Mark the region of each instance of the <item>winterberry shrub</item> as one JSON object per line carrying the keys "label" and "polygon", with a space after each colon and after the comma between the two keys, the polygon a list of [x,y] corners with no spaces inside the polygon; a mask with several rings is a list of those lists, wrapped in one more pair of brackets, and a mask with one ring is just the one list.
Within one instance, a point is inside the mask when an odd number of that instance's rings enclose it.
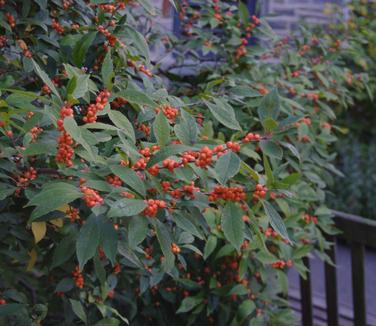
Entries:
{"label": "winterberry shrub", "polygon": [[[334,64],[335,54],[317,39],[294,43],[277,41],[267,24],[249,15],[244,7],[219,1],[209,1],[201,12],[192,12],[185,1],[178,7],[182,20],[188,19],[187,39],[175,49],[197,49],[201,59],[202,45],[215,53],[214,62],[196,76],[180,77],[152,66],[148,44],[155,37],[152,30],[135,28],[148,25],[155,12],[149,1],[36,1],[4,1],[0,3],[1,76],[0,81],[1,231],[0,321],[9,324],[74,324],[117,325],[125,323],[136,325],[165,325],[192,324],[242,325],[291,324],[292,318],[283,295],[287,292],[287,269],[293,266],[305,274],[302,258],[314,249],[324,258],[327,244],[323,232],[332,232],[330,212],[324,205],[326,180],[334,170],[328,148],[334,140],[331,123],[334,117],[331,105],[342,105],[349,97],[344,84],[345,72]],[[254,34],[269,35],[266,43],[253,48],[247,47],[247,39]],[[163,85],[167,76],[169,89]]]}

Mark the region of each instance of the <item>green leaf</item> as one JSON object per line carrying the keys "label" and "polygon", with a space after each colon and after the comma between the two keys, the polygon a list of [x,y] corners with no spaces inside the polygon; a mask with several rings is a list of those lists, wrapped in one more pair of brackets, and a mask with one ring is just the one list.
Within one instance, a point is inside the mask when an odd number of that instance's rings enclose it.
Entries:
{"label": "green leaf", "polygon": [[182,118],[180,122],[174,126],[174,130],[176,135],[180,141],[184,144],[189,145],[194,145],[197,140],[198,133],[199,131],[197,126],[196,121],[191,115],[184,110],[181,110],[181,114]]}
{"label": "green leaf", "polygon": [[76,75],[78,76],[73,76],[70,80],[67,86],[67,93],[68,97],[73,97],[74,99],[78,99],[84,97],[88,91],[89,89],[88,80],[89,82],[89,76],[87,75]]}
{"label": "green leaf", "polygon": [[188,312],[192,310],[197,306],[203,302],[203,298],[199,297],[186,297],[181,303],[178,310],[176,312],[177,314],[184,313]]}
{"label": "green leaf", "polygon": [[212,254],[215,249],[217,245],[217,237],[213,236],[215,235],[211,235],[209,236],[204,248],[204,253],[203,257],[205,261],[211,254]]}
{"label": "green leaf", "polygon": [[150,63],[150,58],[149,47],[143,35],[129,25],[125,25],[124,30],[124,32],[128,37],[131,41],[131,45],[132,44],[139,50],[139,54],[145,57],[147,63]]}
{"label": "green leaf", "polygon": [[93,42],[97,34],[97,32],[90,32],[86,34],[79,40],[78,40],[73,50],[72,57],[73,55],[73,61],[76,66],[81,67],[84,63],[85,58],[89,48]]}
{"label": "green leaf", "polygon": [[154,122],[153,125],[153,130],[157,140],[157,143],[162,147],[166,145],[170,142],[170,126],[168,120],[162,111],[160,111],[156,117]]}
{"label": "green leaf", "polygon": [[163,148],[153,155],[147,165],[149,167],[150,167],[156,164],[165,159],[177,154],[181,153],[185,151],[193,150],[193,148],[185,145],[170,145]]}
{"label": "green leaf", "polygon": [[35,71],[37,74],[42,80],[50,89],[59,99],[60,97],[60,96],[56,88],[49,77],[40,67],[32,58],[32,63]]}
{"label": "green leaf", "polygon": [[62,241],[57,244],[53,253],[52,260],[51,269],[52,269],[61,265],[67,261],[74,253],[75,252],[76,240],[76,234],[72,233],[62,239]]}
{"label": "green leaf", "polygon": [[15,315],[19,314],[21,309],[22,309],[26,306],[24,304],[20,304],[12,303],[10,304],[6,304],[0,305],[0,318],[3,317],[10,315]]}
{"label": "green leaf", "polygon": [[68,183],[60,182],[55,182],[44,185],[41,192],[40,192],[31,199],[27,205],[28,206],[36,206],[31,215],[29,222],[33,221],[39,217],[57,209],[64,205],[69,203],[73,201],[78,198],[82,197],[82,193],[74,186]]}
{"label": "green leaf", "polygon": [[259,144],[261,149],[263,153],[270,157],[276,158],[280,160],[282,159],[283,155],[283,151],[280,146],[275,143],[275,142],[268,140],[261,140]]}
{"label": "green leaf", "polygon": [[127,137],[131,140],[133,144],[137,141],[136,140],[134,129],[127,117],[120,112],[118,111],[110,110],[108,114],[109,117],[114,124],[116,126],[124,132]]}
{"label": "green leaf", "polygon": [[127,217],[136,215],[142,212],[146,207],[144,200],[136,199],[129,199],[123,198],[125,199],[120,199],[113,203],[107,215],[109,217]]}
{"label": "green leaf", "polygon": [[274,119],[272,120],[277,120],[280,110],[280,98],[277,89],[274,89],[266,95],[263,99],[258,109],[258,114],[261,121],[263,121],[269,118]]}
{"label": "green leaf", "polygon": [[129,247],[134,248],[139,244],[146,238],[148,231],[148,222],[147,218],[137,216],[131,218],[128,228],[128,235]]}
{"label": "green leaf", "polygon": [[220,183],[224,185],[229,179],[233,177],[238,173],[240,169],[240,165],[241,161],[239,157],[233,152],[231,151],[226,154],[220,157],[216,163],[215,166],[215,170],[217,178],[217,179]]}
{"label": "green leaf", "polygon": [[118,236],[118,234],[115,229],[113,224],[105,222],[101,225],[100,229],[101,233],[102,245],[104,252],[106,256],[111,262],[114,265],[117,252]]}
{"label": "green leaf", "polygon": [[244,211],[235,203],[228,203],[222,211],[222,229],[224,233],[226,239],[232,244],[235,249],[239,251],[241,245],[244,239],[244,229],[245,225],[242,216],[244,215]]}
{"label": "green leaf", "polygon": [[271,225],[275,231],[279,233],[282,237],[290,241],[285,224],[284,223],[282,218],[273,206],[272,204],[266,201],[263,201],[262,203],[266,214],[269,219]]}
{"label": "green leaf", "polygon": [[299,152],[295,146],[289,143],[285,142],[280,142],[281,145],[286,148],[289,149],[292,154],[297,158],[298,158],[299,161],[301,161],[300,153]]}
{"label": "green leaf", "polygon": [[144,197],[146,194],[145,184],[133,170],[127,167],[125,167],[118,165],[110,165],[110,170],[123,181],[126,185],[134,190],[142,196]]}
{"label": "green leaf", "polygon": [[250,19],[250,14],[247,7],[245,3],[241,1],[239,1],[239,15],[244,24],[245,24],[249,23]]}
{"label": "green leaf", "polygon": [[95,255],[97,248],[100,243],[101,234],[100,231],[100,223],[97,217],[90,217],[82,227],[78,236],[76,247],[76,251],[77,257],[81,271],[83,269],[87,261]]}
{"label": "green leaf", "polygon": [[271,118],[268,118],[264,120],[263,119],[262,124],[264,128],[267,132],[271,132],[278,127],[278,122],[275,120]]}
{"label": "green leaf", "polygon": [[171,250],[171,246],[172,242],[171,239],[170,234],[167,228],[163,223],[156,219],[155,224],[156,235],[161,247],[162,252],[165,258],[164,263],[164,270],[167,272],[171,271],[174,266],[175,258],[175,257]]}
{"label": "green leaf", "polygon": [[240,322],[242,324],[247,317],[252,314],[256,307],[254,302],[250,300],[245,300],[239,305],[237,314]]}
{"label": "green leaf", "polygon": [[134,104],[143,105],[147,105],[152,107],[156,107],[158,105],[144,92],[142,92],[132,88],[128,88],[124,91],[120,92],[116,95],[120,97],[124,97],[129,103]]}
{"label": "green leaf", "polygon": [[199,239],[203,239],[203,235],[201,233],[191,220],[190,221],[189,216],[184,216],[183,214],[179,213],[180,214],[175,214],[173,215],[173,219],[177,226],[182,229],[199,238]]}
{"label": "green leaf", "polygon": [[[73,117],[69,117],[64,119],[64,127],[67,133],[89,153],[90,157],[93,161],[95,161],[95,157],[90,145],[88,143],[84,138],[82,134],[81,129],[77,124],[74,118]],[[90,133],[87,129],[84,129],[85,131]]]}
{"label": "green leaf", "polygon": [[87,324],[87,319],[86,314],[82,305],[81,302],[73,299],[69,299],[70,302],[73,310],[76,315],[86,324]]}
{"label": "green leaf", "polygon": [[229,128],[235,130],[242,130],[236,118],[235,113],[232,107],[224,100],[213,98],[214,104],[205,100],[204,102],[208,107],[210,111],[213,115],[220,123]]}
{"label": "green leaf", "polygon": [[120,325],[120,321],[114,318],[105,318],[100,321],[94,324],[96,325],[93,326],[118,326]]}
{"label": "green leaf", "polygon": [[111,51],[108,51],[103,61],[101,71],[102,79],[103,83],[107,90],[111,91],[112,90],[114,74],[113,67],[113,63],[111,57]]}

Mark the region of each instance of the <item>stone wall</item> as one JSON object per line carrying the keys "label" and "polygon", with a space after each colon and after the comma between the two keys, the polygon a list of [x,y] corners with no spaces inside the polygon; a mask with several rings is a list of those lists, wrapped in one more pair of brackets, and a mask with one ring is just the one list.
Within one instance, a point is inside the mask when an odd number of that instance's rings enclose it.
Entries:
{"label": "stone wall", "polygon": [[[329,22],[333,17],[327,14],[327,10],[331,4],[340,4],[346,0],[258,0],[261,4],[261,15],[265,17],[276,32],[282,35],[286,34],[297,27],[302,22],[310,24],[325,23]],[[168,11],[169,1],[167,0],[153,0],[155,3],[164,13],[161,18],[163,25],[172,29],[173,23],[172,19],[173,11],[171,7]]]}
{"label": "stone wall", "polygon": [[297,28],[300,23],[302,22],[310,24],[326,23],[333,19],[333,16],[328,15],[328,8],[334,4],[341,4],[341,0],[296,0],[262,0],[262,15],[267,17],[268,21],[275,31],[280,34],[286,34],[290,31]]}

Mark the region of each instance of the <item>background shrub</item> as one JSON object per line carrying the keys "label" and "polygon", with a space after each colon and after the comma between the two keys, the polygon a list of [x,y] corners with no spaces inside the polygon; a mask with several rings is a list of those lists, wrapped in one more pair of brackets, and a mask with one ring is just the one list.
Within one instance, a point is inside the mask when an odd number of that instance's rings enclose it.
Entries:
{"label": "background shrub", "polygon": [[[217,1],[209,1],[198,15],[184,0],[179,7],[187,38],[177,45],[173,39],[160,38],[149,28],[154,10],[149,1],[56,1],[38,1],[1,1],[1,102],[1,180],[0,249],[2,254],[0,283],[1,295],[0,318],[6,324],[55,323],[109,325],[201,324],[236,325],[291,325],[292,317],[283,294],[287,293],[287,271],[292,265],[305,274],[302,258],[314,249],[324,259],[328,259],[324,252],[329,247],[323,233],[333,231],[330,211],[324,206],[326,181],[336,170],[329,149],[336,139],[333,132],[334,109],[353,101],[346,80],[348,71],[337,65],[341,47],[330,39],[321,40],[308,35],[292,40],[279,40],[267,24],[249,15],[245,7]],[[183,60],[201,60],[206,53],[214,53],[214,61],[188,78],[154,67],[150,59],[149,44],[160,40],[171,50],[181,50]],[[246,47],[247,39],[253,34],[266,40],[255,47]],[[162,82],[167,79],[169,90]]]}

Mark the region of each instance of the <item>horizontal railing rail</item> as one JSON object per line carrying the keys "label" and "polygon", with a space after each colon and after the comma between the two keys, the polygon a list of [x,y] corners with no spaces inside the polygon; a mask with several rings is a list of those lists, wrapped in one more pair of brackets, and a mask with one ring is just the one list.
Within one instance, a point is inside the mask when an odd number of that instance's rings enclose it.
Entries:
{"label": "horizontal railing rail", "polygon": [[[327,326],[339,326],[338,305],[337,277],[336,262],[336,239],[343,239],[347,241],[351,248],[352,297],[354,317],[353,321],[356,326],[367,326],[365,287],[365,247],[376,248],[376,221],[357,216],[336,211],[333,210],[335,224],[340,233],[334,236],[328,236],[328,240],[334,243],[327,252],[333,263],[333,265],[325,262],[325,286],[326,304]],[[306,279],[300,278],[301,308],[303,326],[314,326],[314,320],[312,304],[313,298],[312,299],[311,278],[309,272]],[[310,272],[310,263],[309,258],[304,258],[304,264]]]}

